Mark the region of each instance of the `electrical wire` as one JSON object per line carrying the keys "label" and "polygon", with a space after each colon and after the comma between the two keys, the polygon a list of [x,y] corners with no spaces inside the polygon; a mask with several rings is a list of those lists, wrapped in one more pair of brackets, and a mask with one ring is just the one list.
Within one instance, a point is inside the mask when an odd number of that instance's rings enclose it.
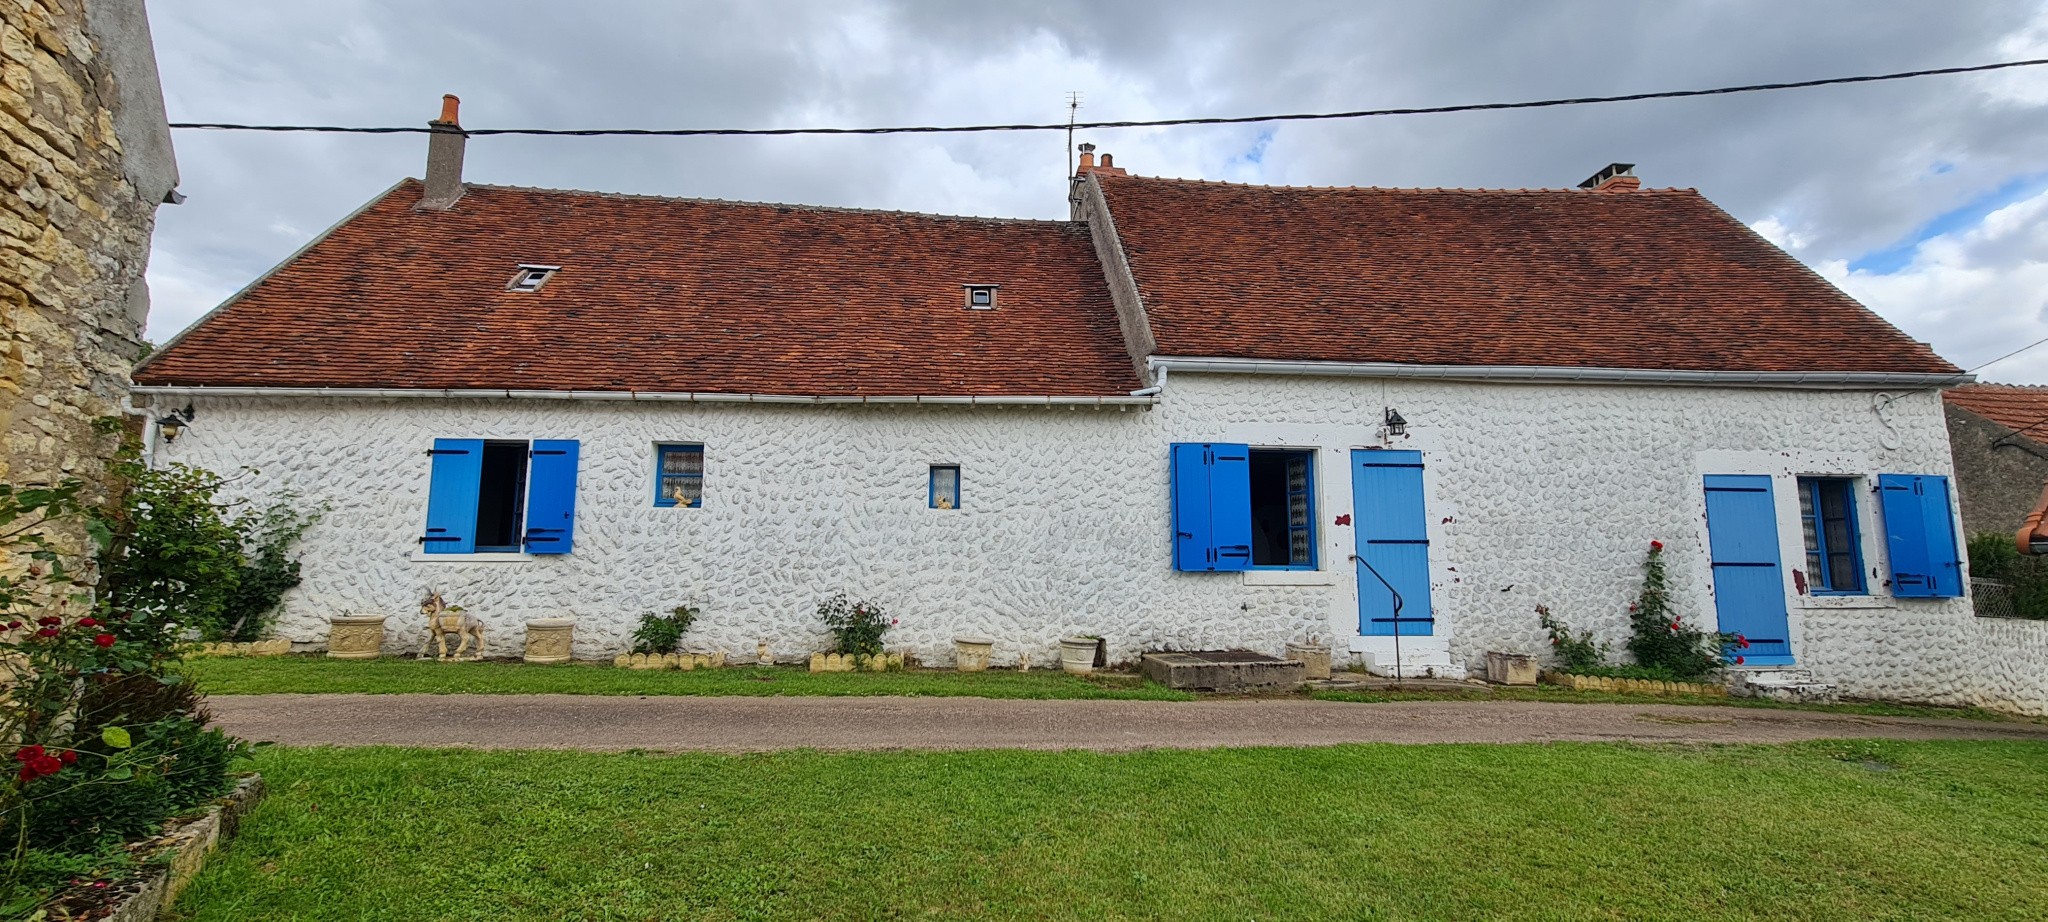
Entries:
{"label": "electrical wire", "polygon": [[[1508,102],[1374,109],[1338,112],[1059,123],[837,128],[833,127],[752,129],[736,128],[667,129],[571,129],[503,128],[460,129],[467,136],[523,135],[528,136],[651,136],[674,137],[705,136],[870,135],[1034,131],[1063,131],[1083,129],[1140,128],[1368,118],[1372,117],[1549,108],[1580,105],[1698,97],[1888,81],[2048,65],[2046,58],[1876,74],[1710,88]],[[249,124],[217,122],[177,122],[168,126],[175,129],[270,132],[309,132],[367,134],[423,134],[441,130],[431,127],[381,127]]]}

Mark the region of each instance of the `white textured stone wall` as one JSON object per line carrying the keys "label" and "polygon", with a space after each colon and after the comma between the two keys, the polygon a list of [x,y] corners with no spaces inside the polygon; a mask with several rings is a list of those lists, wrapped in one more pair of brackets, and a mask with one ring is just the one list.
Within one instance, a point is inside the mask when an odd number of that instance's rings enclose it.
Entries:
{"label": "white textured stone wall", "polygon": [[[1714,617],[1700,475],[1755,472],[1775,475],[1786,570],[1802,562],[1793,476],[1950,472],[1941,402],[1932,392],[1903,396],[1881,420],[1870,393],[1644,387],[1491,385],[1363,379],[1174,374],[1152,411],[525,401],[205,399],[196,425],[159,457],[222,469],[253,465],[252,491],[295,490],[334,509],[306,538],[306,583],[290,597],[281,630],[295,641],[319,641],[326,616],[344,611],[390,613],[393,642],[418,643],[417,597],[431,585],[490,622],[493,653],[513,653],[523,618],[576,614],[579,656],[608,655],[622,648],[638,613],[688,603],[705,607],[692,641],[748,656],[760,639],[791,660],[826,643],[810,609],[836,589],[881,602],[901,620],[891,644],[946,663],[955,634],[994,636],[1000,663],[1027,651],[1044,664],[1062,633],[1103,633],[1117,659],[1151,648],[1247,647],[1271,652],[1314,633],[1361,652],[1385,641],[1359,639],[1350,529],[1334,519],[1350,510],[1350,449],[1378,445],[1425,452],[1438,638],[1410,642],[1475,668],[1487,649],[1542,652],[1534,605],[1621,642],[1648,542],[1664,540],[1679,608],[1705,624]],[[1792,632],[1800,663],[1850,694],[2019,707],[2042,700],[2038,626],[1980,623],[1965,600],[1895,601],[1884,594],[1880,523],[1866,493],[1859,507],[1875,595],[1866,599],[1792,599]],[[1168,442],[1226,441],[1318,448],[1319,573],[1180,574],[1169,568]],[[418,556],[429,471],[426,451],[434,437],[580,438],[583,451],[575,554],[498,563]],[[708,445],[704,506],[697,509],[652,506],[653,445],[684,440]],[[965,509],[926,509],[927,466],[960,464]],[[1409,437],[1383,443],[1377,423],[1390,405],[1410,421]],[[1996,649],[2030,649],[2031,672]]]}

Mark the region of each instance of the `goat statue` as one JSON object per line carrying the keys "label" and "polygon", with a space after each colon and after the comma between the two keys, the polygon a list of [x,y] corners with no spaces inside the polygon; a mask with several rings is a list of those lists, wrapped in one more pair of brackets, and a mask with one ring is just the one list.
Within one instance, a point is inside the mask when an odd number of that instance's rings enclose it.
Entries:
{"label": "goat statue", "polygon": [[[420,609],[427,622],[427,640],[420,653],[423,658],[438,643],[438,660],[462,660],[473,638],[476,648],[470,659],[481,660],[484,649],[484,626],[481,620],[467,613],[459,606],[448,606],[438,591],[429,591]],[[459,642],[453,656],[449,652],[446,639],[450,634],[458,636]]]}

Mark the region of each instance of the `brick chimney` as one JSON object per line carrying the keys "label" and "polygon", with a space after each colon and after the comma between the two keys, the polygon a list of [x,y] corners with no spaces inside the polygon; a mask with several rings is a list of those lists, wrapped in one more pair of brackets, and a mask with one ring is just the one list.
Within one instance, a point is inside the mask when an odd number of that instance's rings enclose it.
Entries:
{"label": "brick chimney", "polygon": [[1640,188],[1641,180],[1633,174],[1635,164],[1621,163],[1612,163],[1579,184],[1579,188],[1595,192],[1611,193],[1630,192]]}
{"label": "brick chimney", "polygon": [[1094,151],[1096,146],[1091,143],[1079,144],[1080,156],[1079,165],[1076,172],[1077,176],[1093,173],[1119,176],[1128,175],[1124,170],[1114,167],[1112,155],[1105,153],[1101,155],[1099,165]]}
{"label": "brick chimney", "polygon": [[466,135],[458,121],[459,98],[451,94],[444,95],[441,116],[431,122],[424,194],[416,207],[423,210],[446,210],[452,207],[464,192],[462,173]]}

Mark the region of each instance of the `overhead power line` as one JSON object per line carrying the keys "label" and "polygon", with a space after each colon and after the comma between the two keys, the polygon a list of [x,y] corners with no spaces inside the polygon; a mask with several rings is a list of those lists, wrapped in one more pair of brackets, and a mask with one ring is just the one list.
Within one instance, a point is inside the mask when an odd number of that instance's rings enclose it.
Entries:
{"label": "overhead power line", "polygon": [[[1032,124],[930,126],[769,128],[599,129],[489,128],[462,129],[469,136],[521,135],[536,136],[741,136],[921,134],[1163,127],[1368,118],[1373,117],[1548,108],[1595,104],[1699,97],[1888,81],[2048,65],[2048,59],[2028,59],[1985,64],[1810,80],[1697,89],[1523,101],[1359,110],[1342,112]],[[308,132],[374,134],[425,134],[436,130],[425,126],[383,127],[248,124],[213,122],[180,122],[169,125],[175,129],[272,132]]]}

